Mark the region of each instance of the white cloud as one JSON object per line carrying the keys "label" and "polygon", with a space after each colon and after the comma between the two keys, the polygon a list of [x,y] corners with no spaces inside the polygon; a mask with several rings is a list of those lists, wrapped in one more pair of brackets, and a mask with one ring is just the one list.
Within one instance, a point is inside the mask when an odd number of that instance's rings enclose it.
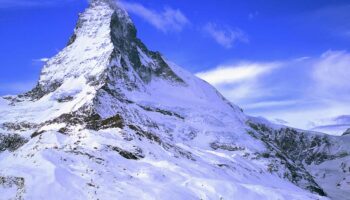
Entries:
{"label": "white cloud", "polygon": [[214,23],[209,23],[205,25],[203,30],[210,36],[219,44],[226,48],[230,48],[237,42],[249,42],[247,35],[241,30],[237,28],[234,29],[226,26],[227,27],[221,27]]}
{"label": "white cloud", "polygon": [[32,61],[37,62],[45,63],[50,59],[48,58],[41,58],[39,59],[35,59]]}
{"label": "white cloud", "polygon": [[[339,127],[340,123],[331,120],[337,118],[340,116],[345,115],[350,113],[350,108],[346,102],[336,102],[338,101],[330,102],[317,102],[316,100],[315,105],[309,106],[298,105],[294,107],[287,106],[276,109],[267,109],[258,113],[260,114],[258,115],[266,117],[271,120],[278,118],[287,121],[290,126],[299,128],[307,130],[312,130],[319,131],[335,135],[341,135],[350,125],[344,126],[340,126]],[[320,127],[327,126],[327,128],[322,128]]]}
{"label": "white cloud", "polygon": [[236,103],[243,103],[245,99],[257,98],[263,95],[270,93],[269,88],[263,88],[260,84],[260,78],[268,74],[281,65],[282,64],[277,62],[265,63],[242,62],[237,64],[227,65],[222,65],[215,68],[211,70],[197,73],[196,75],[206,81],[218,88],[227,98]]}
{"label": "white cloud", "polygon": [[329,98],[335,97],[336,98],[342,97],[343,98],[350,98],[350,53],[343,51],[326,51],[315,63],[313,69],[312,76],[315,82],[314,88],[317,89],[318,95],[323,95]]}
{"label": "white cloud", "polygon": [[165,7],[163,11],[159,12],[149,9],[138,3],[132,3],[124,1],[119,1],[119,4],[130,13],[132,13],[141,17],[149,23],[158,29],[164,32],[173,31],[178,31],[176,32],[182,31],[184,27],[190,23],[186,16],[179,10],[177,9],[173,9],[169,7]]}
{"label": "white cloud", "polygon": [[49,58],[40,58],[38,59],[32,59],[32,66],[39,67],[41,67],[49,61]]}
{"label": "white cloud", "polygon": [[328,127],[321,129],[329,134],[341,134],[348,128],[345,126],[339,126],[339,123],[334,123],[329,120],[344,115],[350,115],[350,107],[348,103],[350,99],[350,52],[344,51],[328,51],[317,57],[303,57],[281,61],[265,62],[246,62],[230,65],[222,65],[204,72],[197,73],[197,76],[207,81],[216,87],[226,98],[242,107],[247,113],[256,116],[262,116],[274,121],[277,119],[287,121],[289,126],[305,129],[322,130],[314,127]]}
{"label": "white cloud", "polygon": [[260,76],[269,72],[280,65],[277,62],[273,63],[256,63],[242,62],[242,63],[230,65],[225,65],[219,66],[211,70],[197,73],[196,75],[201,78],[214,85],[227,84],[236,83],[254,79]]}
{"label": "white cloud", "polygon": [[46,62],[50,59],[48,58],[43,58],[39,59],[41,62]]}
{"label": "white cloud", "polygon": [[266,101],[260,102],[249,104],[246,107],[245,105],[245,109],[251,109],[266,108],[279,107],[295,105],[298,103],[296,100],[286,100],[284,101]]}

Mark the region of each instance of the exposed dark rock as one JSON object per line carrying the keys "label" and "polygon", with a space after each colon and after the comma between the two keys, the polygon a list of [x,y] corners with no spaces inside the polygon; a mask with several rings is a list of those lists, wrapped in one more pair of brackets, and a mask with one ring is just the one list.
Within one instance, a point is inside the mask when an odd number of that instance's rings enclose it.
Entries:
{"label": "exposed dark rock", "polygon": [[[137,73],[142,80],[146,83],[150,82],[153,76],[159,77],[176,82],[184,84],[185,82],[178,76],[177,76],[164,60],[159,52],[155,52],[149,51],[145,45],[137,37],[137,32],[135,26],[131,23],[126,23],[127,20],[123,19],[116,13],[114,13],[111,20],[111,38],[115,48],[114,53],[116,55],[122,55],[121,63],[126,60],[130,61],[133,68]],[[144,66],[140,60],[140,56],[139,49],[148,56],[153,59],[155,63],[153,67],[149,66]],[[124,64],[124,68],[128,68]]]}
{"label": "exposed dark rock", "polygon": [[135,131],[136,134],[142,137],[144,137],[159,144],[163,144],[163,143],[159,136],[156,135],[150,132],[142,130],[141,128],[135,125],[128,125],[128,126],[131,130]]}
{"label": "exposed dark rock", "polygon": [[106,119],[104,119],[98,114],[88,108],[84,108],[77,111],[71,113],[63,114],[56,118],[52,120],[47,121],[41,124],[41,126],[52,124],[57,124],[62,123],[66,124],[66,127],[60,129],[59,132],[63,133],[67,133],[69,129],[70,126],[83,125],[87,128],[93,130],[98,130],[112,128],[123,128],[124,126],[123,118],[119,115],[116,115]]}
{"label": "exposed dark rock", "polygon": [[313,163],[318,165],[327,160],[331,160],[342,157],[347,156],[347,152],[343,152],[334,154],[329,151],[331,144],[330,139],[327,135],[323,135],[307,136],[306,133],[296,131],[295,129],[288,128],[284,128],[274,132],[274,140],[277,145],[288,155],[294,160],[303,161],[309,165]]}
{"label": "exposed dark rock", "polygon": [[[66,125],[68,126],[81,125],[85,124],[85,122],[89,121],[100,120],[100,116],[92,116],[82,115],[78,113],[74,112],[74,113],[63,114],[56,118],[52,120],[45,122],[44,124],[64,123],[68,124]],[[90,120],[87,120],[88,119]]]}
{"label": "exposed dark rock", "polygon": [[63,114],[56,118],[52,120],[46,121],[39,126],[43,126],[51,124],[58,124],[62,123],[66,124],[66,127],[60,129],[59,132],[63,133],[67,133],[69,131],[69,127],[79,125],[85,126],[88,129],[95,130],[97,131],[102,129],[115,128],[123,128],[124,126],[123,118],[119,115],[116,115],[106,119],[104,119],[98,114],[90,108],[88,107],[83,107],[77,111],[70,113]]}
{"label": "exposed dark rock", "polygon": [[349,135],[350,135],[350,128],[346,130],[342,135],[342,136]]}
{"label": "exposed dark rock", "polygon": [[172,151],[175,155],[176,158],[182,157],[183,158],[190,159],[188,160],[196,161],[191,152],[185,150],[177,146],[169,144],[170,143],[162,143],[162,147],[167,150],[170,151]]}
{"label": "exposed dark rock", "polygon": [[230,151],[242,151],[246,149],[243,147],[241,147],[231,144],[216,142],[212,142],[214,143],[210,143],[210,147],[215,150],[220,149]]}
{"label": "exposed dark rock", "polygon": [[147,111],[153,112],[157,112],[163,114],[163,115],[174,116],[181,119],[185,119],[184,117],[174,112],[165,110],[158,108],[154,108],[146,106],[139,105],[141,108]]}
{"label": "exposed dark rock", "polygon": [[[327,195],[320,186],[316,182],[311,174],[307,171],[302,163],[310,164],[314,161],[317,165],[327,159],[333,159],[335,158],[327,153],[326,148],[329,143],[328,138],[319,136],[310,137],[306,137],[305,133],[301,133],[292,128],[284,128],[277,130],[271,128],[264,124],[254,123],[248,120],[247,124],[253,129],[246,132],[257,139],[259,139],[264,142],[270,152],[267,156],[266,152],[261,155],[263,157],[267,157],[272,161],[268,167],[269,172],[278,172],[281,167],[285,167],[286,171],[282,177],[289,180],[293,183],[312,192],[316,193],[323,196]],[[320,151],[316,152],[312,150],[318,147],[322,147],[324,151]],[[306,181],[306,184],[302,183]]]}
{"label": "exposed dark rock", "polygon": [[143,154],[142,149],[138,148],[135,149],[135,152],[133,152],[127,151],[121,148],[114,146],[108,145],[107,147],[112,150],[117,152],[123,157],[127,159],[138,160],[145,157]]}
{"label": "exposed dark rock", "polygon": [[[274,144],[279,149],[287,155],[294,161],[299,161],[304,162],[309,165],[313,163],[316,164],[320,164],[325,161],[343,157],[347,156],[349,154],[346,152],[340,152],[335,154],[329,151],[331,144],[330,137],[327,135],[309,135],[306,133],[298,131],[292,128],[283,128],[276,130],[270,128],[263,124],[255,124],[251,122],[246,122],[250,127],[259,133],[259,137],[264,141],[267,141]],[[250,132],[250,134],[254,134],[254,132]]]}
{"label": "exposed dark rock", "polygon": [[86,127],[89,129],[96,130],[96,131],[99,130],[111,128],[123,128],[124,126],[123,118],[119,115],[115,115],[115,116],[105,119],[101,119],[89,122]]}
{"label": "exposed dark rock", "polygon": [[99,114],[98,114],[93,110],[89,107],[84,107],[76,111],[71,113],[63,114],[56,118],[52,120],[50,120],[42,124],[43,125],[64,123],[68,126],[66,127],[80,125],[85,125],[86,127],[90,127],[92,128],[97,127],[99,123],[103,120]]}
{"label": "exposed dark rock", "polygon": [[33,101],[40,99],[47,94],[52,92],[56,90],[62,85],[62,81],[53,81],[55,82],[45,83],[38,83],[35,88],[28,92],[17,96],[20,98],[28,98],[32,100]]}
{"label": "exposed dark rock", "polygon": [[[105,96],[102,94],[108,94],[110,95],[119,101],[123,103],[130,104],[134,103],[125,97],[125,95],[120,92],[119,93],[117,89],[112,89],[110,88],[108,83],[105,83],[98,92],[98,96]],[[101,99],[96,98],[95,103],[99,104],[103,104],[103,102],[99,101]],[[135,89],[136,87],[135,85],[131,86]],[[109,83],[109,80],[108,81]]]}
{"label": "exposed dark rock", "polygon": [[166,142],[161,139],[160,137],[153,133],[148,131],[145,131],[141,128],[135,125],[128,125],[128,126],[131,130],[135,131],[136,135],[146,138],[151,141],[153,141],[162,146],[165,150],[172,151],[175,155],[175,157],[182,157],[195,161],[194,157],[193,157],[191,152],[183,150],[183,149],[179,147]]}
{"label": "exposed dark rock", "polygon": [[1,97],[9,102],[9,105],[14,106],[16,105],[16,103],[22,102],[26,99],[22,98],[19,98],[18,96],[3,96],[5,97]]}
{"label": "exposed dark rock", "polygon": [[69,102],[73,100],[75,98],[71,96],[66,96],[64,97],[59,98],[56,100],[60,103]]}
{"label": "exposed dark rock", "polygon": [[36,124],[28,122],[20,122],[16,123],[10,122],[6,122],[2,124],[2,127],[7,130],[12,131],[23,131],[37,128],[38,126],[38,124]]}
{"label": "exposed dark rock", "polygon": [[222,167],[223,169],[223,167],[228,168],[230,168],[230,165],[226,164],[217,164],[218,167]]}
{"label": "exposed dark rock", "polygon": [[44,131],[35,131],[35,132],[31,134],[31,138],[34,138],[43,134],[44,133],[46,132]]}
{"label": "exposed dark rock", "polygon": [[15,200],[21,200],[23,199],[23,195],[25,192],[25,179],[22,177],[9,177],[11,176],[3,177],[5,176],[0,176],[0,187],[7,188],[11,188],[15,187],[17,188],[16,193]]}
{"label": "exposed dark rock", "polygon": [[66,46],[68,46],[74,43],[77,37],[75,33],[73,33],[68,42]]}
{"label": "exposed dark rock", "polygon": [[319,194],[321,196],[327,196],[327,195],[324,190],[319,187],[312,186],[308,186],[307,189],[312,192]]}
{"label": "exposed dark rock", "polygon": [[69,131],[69,129],[65,127],[61,128],[57,131],[60,133],[64,135],[67,135]]}
{"label": "exposed dark rock", "polygon": [[17,134],[1,134],[0,132],[0,152],[8,150],[12,152],[17,150],[18,149],[26,143],[28,142],[28,140],[21,136]]}
{"label": "exposed dark rock", "polygon": [[271,153],[265,152],[261,154],[261,157],[266,158],[270,158],[271,155],[269,154]]}
{"label": "exposed dark rock", "polygon": [[101,158],[100,158],[90,154],[91,153],[83,152],[79,151],[78,148],[74,147],[76,148],[72,148],[74,149],[70,151],[66,151],[69,153],[72,153],[76,155],[79,155],[84,156],[91,160],[92,160],[97,163],[100,164],[105,160]]}

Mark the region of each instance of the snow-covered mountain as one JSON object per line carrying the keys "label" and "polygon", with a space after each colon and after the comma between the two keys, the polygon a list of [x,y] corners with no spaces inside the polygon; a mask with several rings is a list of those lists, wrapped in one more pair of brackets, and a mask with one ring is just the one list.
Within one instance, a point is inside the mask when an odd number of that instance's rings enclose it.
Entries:
{"label": "snow-covered mountain", "polygon": [[33,90],[19,96],[7,96],[0,98],[0,199],[304,199],[350,199],[350,135],[338,137],[314,132],[309,132],[273,124],[265,120],[246,116],[239,107],[230,103],[210,85],[163,58],[160,53],[151,51],[137,38],[136,29],[126,12],[111,0],[92,0],[89,7],[80,16],[75,31],[66,48],[49,60],[43,69],[37,85]]}

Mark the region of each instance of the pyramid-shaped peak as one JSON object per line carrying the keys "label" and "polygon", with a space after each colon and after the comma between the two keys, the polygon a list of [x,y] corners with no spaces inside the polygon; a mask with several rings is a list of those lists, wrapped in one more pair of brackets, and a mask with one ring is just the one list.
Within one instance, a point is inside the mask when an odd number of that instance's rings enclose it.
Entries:
{"label": "pyramid-shaped peak", "polygon": [[111,6],[116,6],[116,0],[89,0],[89,4],[92,5],[103,4],[101,3],[107,4]]}
{"label": "pyramid-shaped peak", "polygon": [[121,5],[115,0],[89,0],[89,7],[80,15],[79,22],[77,28],[79,28],[79,26],[84,19],[85,18],[87,18],[86,22],[92,22],[98,20],[105,19],[105,21],[111,21],[111,18],[115,18],[116,16],[119,20],[118,21],[134,26],[133,23],[125,9],[123,9]]}
{"label": "pyramid-shaped peak", "polygon": [[81,13],[73,34],[66,48],[65,48],[47,62],[42,71],[38,85],[28,94],[34,99],[38,99],[64,86],[66,83],[75,82],[74,89],[84,88],[86,85],[99,87],[116,80],[122,80],[117,87],[127,87],[129,90],[135,88],[142,88],[142,85],[149,83],[154,78],[160,78],[179,83],[185,83],[182,79],[176,75],[163,58],[160,53],[151,51],[137,38],[137,31],[127,12],[115,1],[109,0],[91,0],[88,8],[82,13]]}
{"label": "pyramid-shaped peak", "polygon": [[[117,0],[90,0],[89,3],[89,7],[83,14],[85,13],[92,14],[92,12],[88,12],[92,10],[98,11],[99,16],[100,15],[105,13],[106,14],[112,12],[125,22],[133,24],[132,23],[132,21],[129,16],[125,9],[119,4]],[[97,13],[93,13],[95,14],[97,14]]]}
{"label": "pyramid-shaped peak", "polygon": [[111,9],[123,15],[124,17],[129,18],[127,13],[120,5],[117,0],[89,0],[90,9],[91,8],[98,6],[104,6],[109,9]]}

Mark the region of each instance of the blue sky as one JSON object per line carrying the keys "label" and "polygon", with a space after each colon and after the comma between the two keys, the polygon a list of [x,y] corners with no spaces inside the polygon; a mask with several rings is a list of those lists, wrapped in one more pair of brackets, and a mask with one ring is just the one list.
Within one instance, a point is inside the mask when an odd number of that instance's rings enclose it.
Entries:
{"label": "blue sky", "polygon": [[[259,115],[281,122],[286,121],[290,125],[302,128],[310,128],[320,125],[331,125],[337,116],[350,114],[350,107],[346,105],[350,98],[350,85],[348,80],[350,75],[350,2],[338,0],[263,0],[219,0],[193,0],[189,1],[181,0],[125,0],[121,3],[129,12],[138,29],[138,35],[150,49],[159,50],[164,56],[216,86],[226,97],[243,108],[248,114]],[[65,46],[69,37],[72,33],[79,13],[87,6],[86,0],[0,0],[0,95],[19,93],[30,89],[38,78],[44,60],[54,55]]]}

